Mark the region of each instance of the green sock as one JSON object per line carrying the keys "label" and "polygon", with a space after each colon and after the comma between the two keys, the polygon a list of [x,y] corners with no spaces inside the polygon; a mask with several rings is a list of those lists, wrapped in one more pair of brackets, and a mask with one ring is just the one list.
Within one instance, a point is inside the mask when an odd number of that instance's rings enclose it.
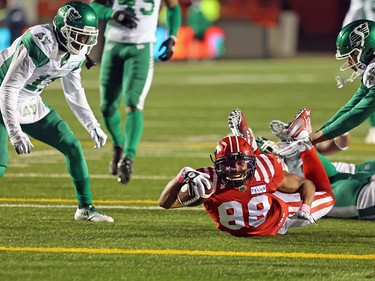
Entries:
{"label": "green sock", "polygon": [[124,138],[121,125],[122,119],[121,115],[119,111],[115,111],[117,112],[112,116],[103,116],[103,119],[106,127],[112,138],[113,147],[114,146],[122,146],[124,142]]}
{"label": "green sock", "polygon": [[125,130],[125,134],[124,155],[128,156],[133,160],[134,160],[137,150],[143,131],[143,111],[137,110],[133,111],[127,112],[126,119]]}
{"label": "green sock", "polygon": [[76,191],[76,197],[78,201],[78,205],[80,206],[84,206],[92,204],[92,195],[90,187],[90,182],[89,178],[86,178],[82,180],[77,180],[73,179],[73,181]]}

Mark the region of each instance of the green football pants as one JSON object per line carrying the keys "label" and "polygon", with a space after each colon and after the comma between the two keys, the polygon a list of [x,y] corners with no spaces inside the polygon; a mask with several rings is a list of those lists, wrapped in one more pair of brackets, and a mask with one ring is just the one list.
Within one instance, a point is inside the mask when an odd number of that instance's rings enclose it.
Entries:
{"label": "green football pants", "polygon": [[[113,146],[124,146],[124,155],[128,155],[134,159],[138,145],[140,141],[143,130],[143,113],[144,103],[151,86],[154,71],[153,50],[153,43],[141,44],[125,44],[107,40],[105,44],[101,65],[100,75],[101,111],[105,125],[111,136]],[[119,110],[122,100],[127,108],[127,113],[123,116]],[[121,124],[125,118],[125,125]]]}
{"label": "green football pants", "polygon": [[[31,124],[25,124],[21,125],[23,131],[32,137],[59,150],[65,156],[67,169],[72,178],[76,191],[76,195],[79,205],[88,205],[92,203],[92,194],[90,188],[89,174],[87,165],[80,142],[76,139],[67,123],[52,109],[51,110],[48,115],[39,121]],[[0,114],[0,165],[3,171],[3,175],[8,163],[8,134]]]}

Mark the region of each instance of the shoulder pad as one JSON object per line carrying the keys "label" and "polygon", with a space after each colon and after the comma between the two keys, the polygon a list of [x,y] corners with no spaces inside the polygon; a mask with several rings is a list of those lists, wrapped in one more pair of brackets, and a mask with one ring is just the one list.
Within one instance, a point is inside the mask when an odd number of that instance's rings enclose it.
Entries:
{"label": "shoulder pad", "polygon": [[21,40],[22,44],[24,44],[28,51],[31,58],[36,66],[39,67],[44,65],[48,63],[49,59],[56,49],[57,43],[55,37],[53,33],[52,25],[48,24],[43,25],[39,25],[32,27],[22,36]]}

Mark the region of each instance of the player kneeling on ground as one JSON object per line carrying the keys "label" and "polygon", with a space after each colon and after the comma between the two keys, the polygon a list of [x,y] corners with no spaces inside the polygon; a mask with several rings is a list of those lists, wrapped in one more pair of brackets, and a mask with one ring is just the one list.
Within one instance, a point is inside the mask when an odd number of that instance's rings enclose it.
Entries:
{"label": "player kneeling on ground", "polygon": [[[172,179],[163,190],[159,200],[159,205],[165,209],[182,207],[196,201],[191,199],[197,197],[209,197],[200,200],[211,217],[216,222],[217,228],[236,236],[267,236],[279,234],[285,234],[290,227],[303,226],[309,224],[315,224],[317,220],[329,212],[335,202],[328,178],[311,143],[306,143],[304,151],[300,153],[311,165],[305,169],[306,179],[293,174],[285,174],[281,161],[277,156],[269,154],[254,154],[252,147],[243,137],[233,135],[223,138],[218,144],[214,153],[214,166],[201,168],[194,170],[187,167],[183,168],[176,178]],[[181,189],[188,184],[190,197]]]}
{"label": "player kneeling on ground", "polygon": [[92,203],[92,196],[88,169],[81,145],[66,122],[62,119],[54,109],[43,102],[40,95],[47,85],[57,79],[61,77],[62,87],[67,103],[79,121],[91,135],[96,148],[100,148],[105,144],[107,137],[100,127],[87,101],[80,77],[81,66],[85,61],[92,47],[97,43],[98,29],[98,21],[96,13],[89,5],[78,1],[66,3],[59,9],[53,23],[37,25],[32,27],[8,48],[0,52],[0,112],[0,178],[4,175],[8,162],[8,135],[13,146],[18,154],[29,154],[33,147],[28,135],[57,149],[66,157],[67,168],[73,181],[79,206],[74,216],[75,220],[99,221],[114,222],[112,218],[96,210]]}

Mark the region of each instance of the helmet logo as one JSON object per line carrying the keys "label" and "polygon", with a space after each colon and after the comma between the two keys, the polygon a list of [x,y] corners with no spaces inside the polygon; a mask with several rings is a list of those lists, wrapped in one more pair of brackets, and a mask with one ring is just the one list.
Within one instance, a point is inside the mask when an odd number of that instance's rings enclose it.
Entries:
{"label": "helmet logo", "polygon": [[69,21],[73,21],[77,19],[81,18],[81,16],[77,10],[73,7],[69,5],[66,6],[61,8],[61,12],[63,13],[64,21],[65,22]]}
{"label": "helmet logo", "polygon": [[365,46],[364,45],[364,39],[368,37],[370,33],[369,29],[368,24],[366,21],[365,23],[363,23],[354,28],[352,32],[349,34],[350,44],[352,48],[361,47]]}

